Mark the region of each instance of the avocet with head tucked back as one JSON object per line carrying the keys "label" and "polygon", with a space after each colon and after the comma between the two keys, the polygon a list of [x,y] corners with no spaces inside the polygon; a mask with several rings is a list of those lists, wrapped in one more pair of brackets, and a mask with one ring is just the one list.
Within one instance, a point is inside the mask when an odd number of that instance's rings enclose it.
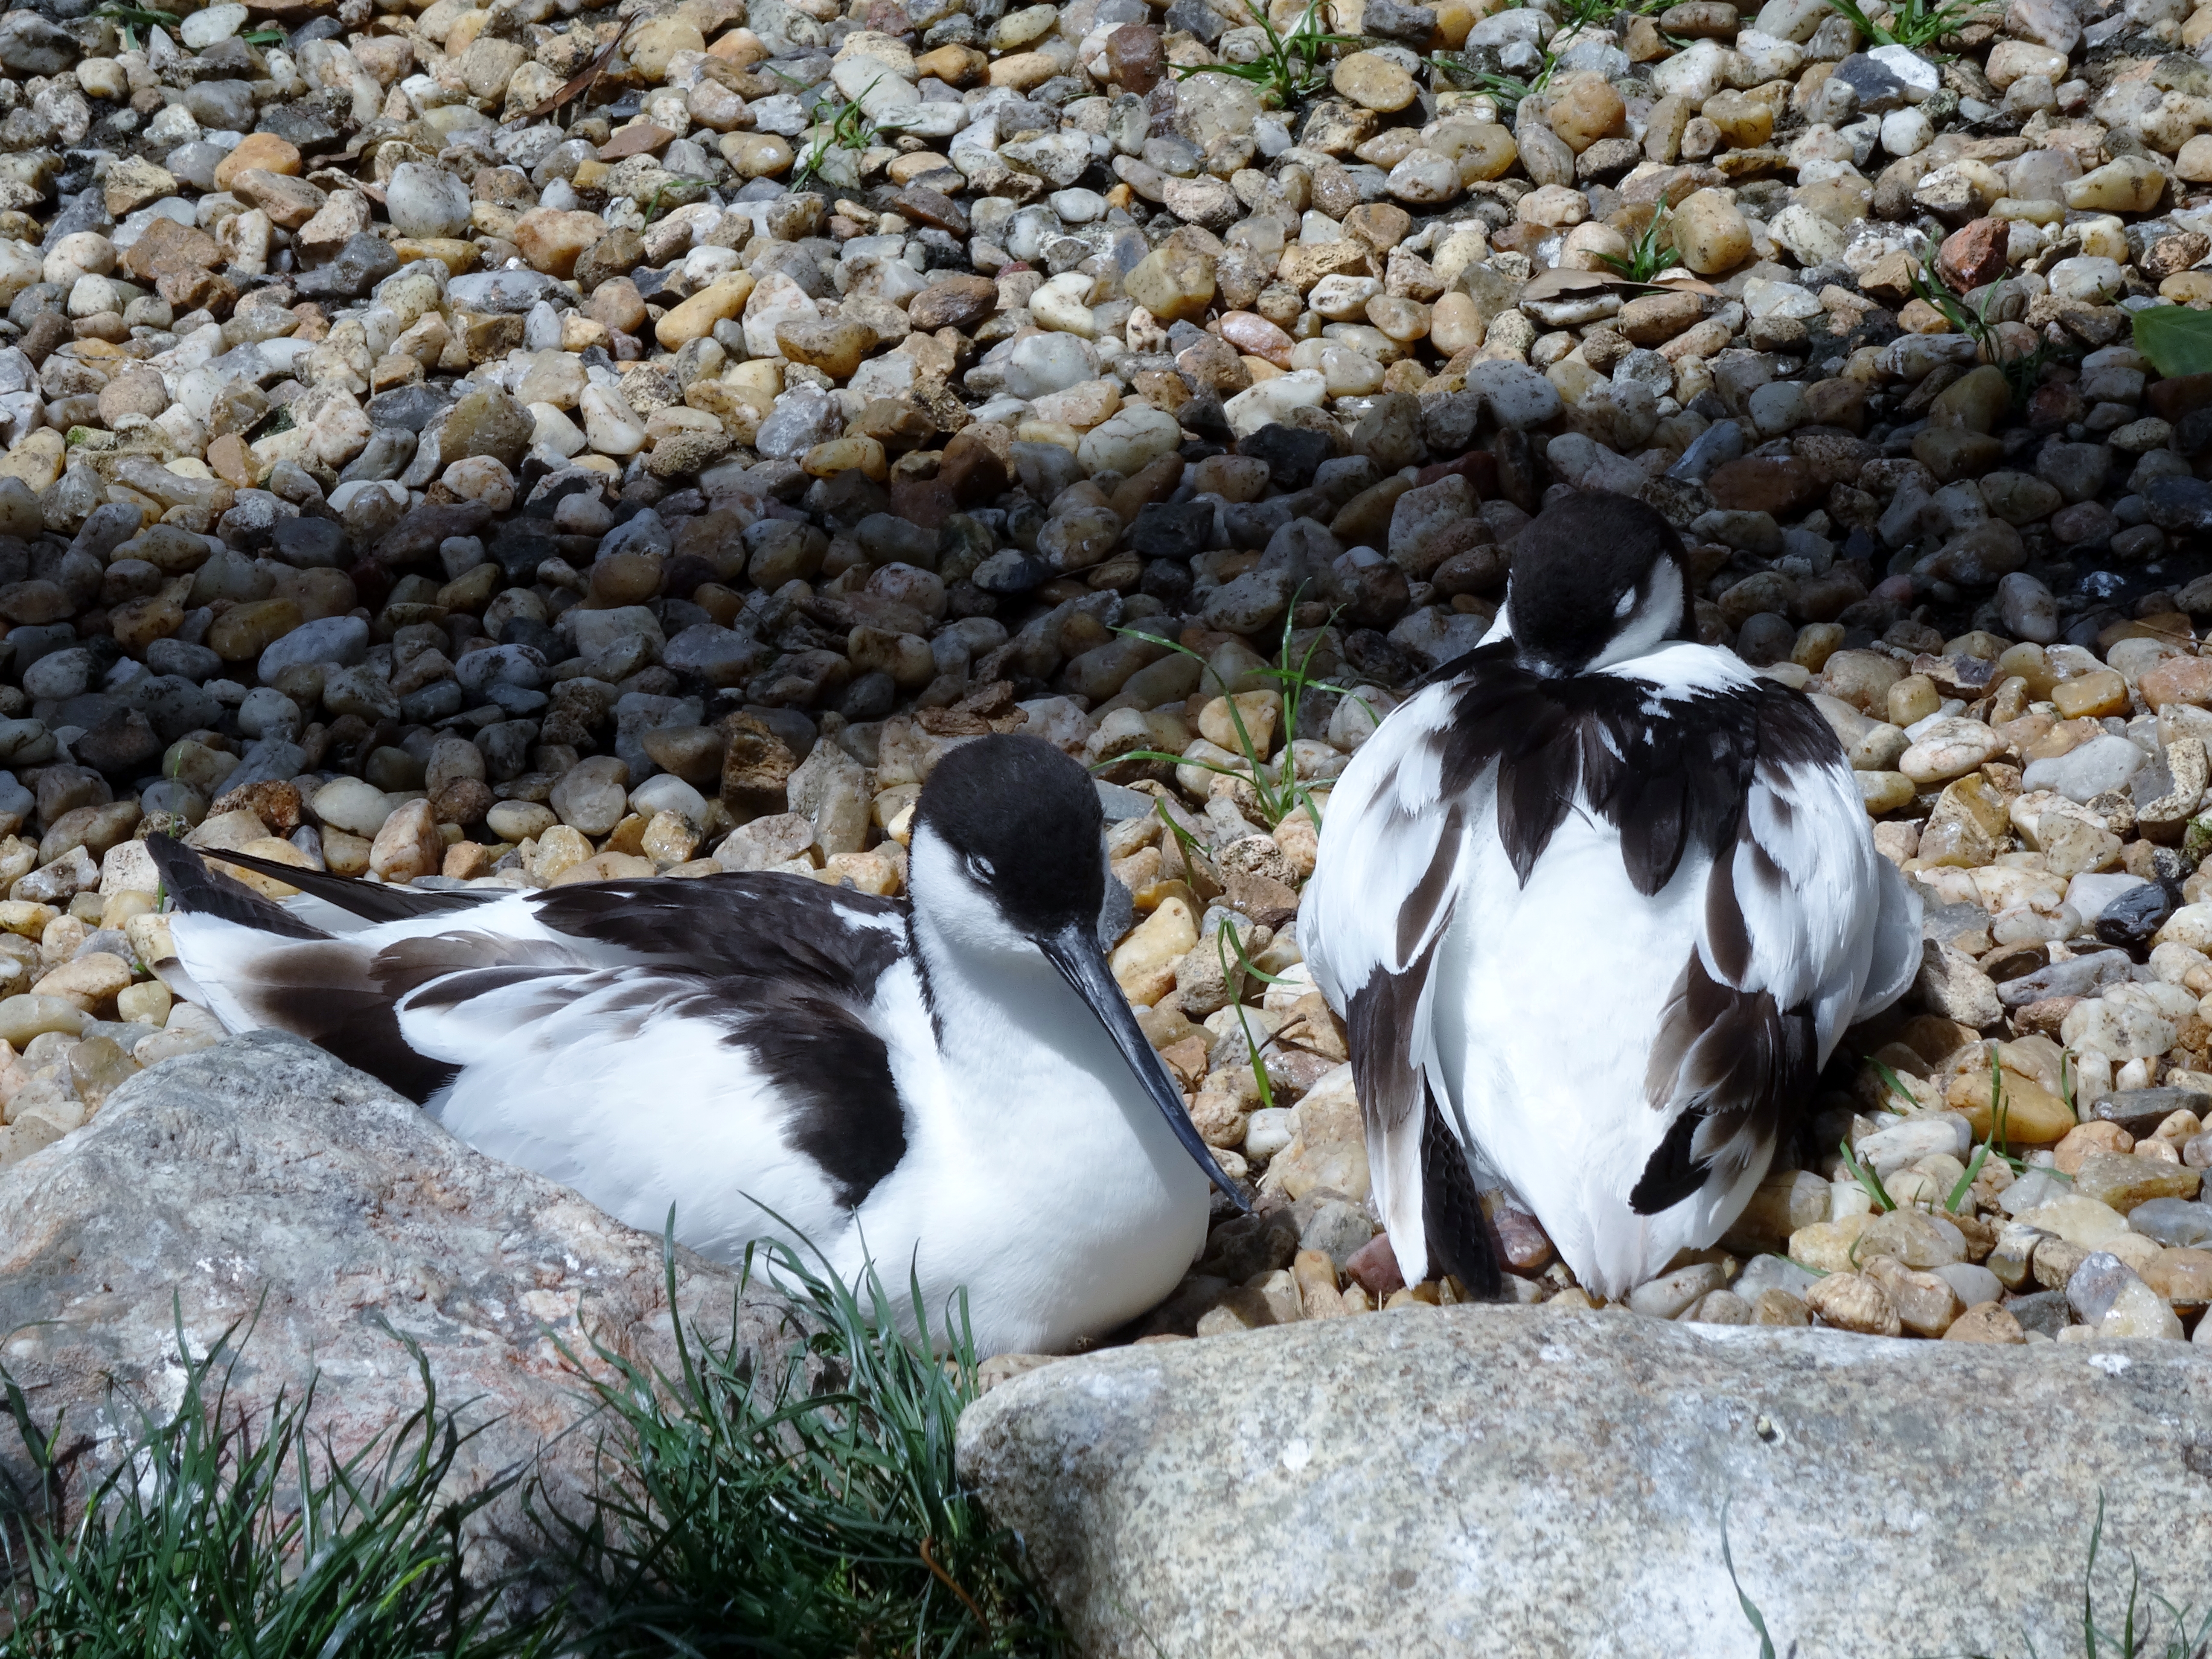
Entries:
{"label": "avocet with head tucked back", "polygon": [[1649,506],[1626,497],[1587,493],[1552,505],[1522,532],[1498,627],[1384,720],[1344,772],[1330,799],[1301,915],[1301,941],[1322,993],[1346,1019],[1377,1203],[1407,1282],[1447,1270],[1482,1294],[1500,1284],[1472,1164],[1485,1164],[1530,1206],[1583,1286],[1615,1297],[1727,1230],[1765,1173],[1844,1029],[1900,996],[1920,963],[1919,901],[1873,843],[1862,797],[1836,737],[1808,699],[1697,641],[1685,556],[1674,530]]}
{"label": "avocet with head tucked back", "polygon": [[1099,798],[1081,766],[1036,738],[988,736],[947,753],[920,793],[910,847],[911,906],[775,872],[582,884],[531,892],[411,891],[219,854],[306,890],[283,905],[253,893],[167,837],[149,843],[173,899],[175,956],[156,971],[230,1028],[292,1030],[386,1081],[481,1150],[562,1181],[630,1224],[658,1231],[672,1205],[679,1239],[723,1261],[790,1222],[849,1280],[871,1256],[899,1292],[912,1266],[934,1319],[965,1286],[980,1352],[1053,1351],[1134,1316],[1168,1293],[1200,1250],[1208,1222],[1208,1177],[1233,1195],[1109,970],[1097,931],[1106,878]]}

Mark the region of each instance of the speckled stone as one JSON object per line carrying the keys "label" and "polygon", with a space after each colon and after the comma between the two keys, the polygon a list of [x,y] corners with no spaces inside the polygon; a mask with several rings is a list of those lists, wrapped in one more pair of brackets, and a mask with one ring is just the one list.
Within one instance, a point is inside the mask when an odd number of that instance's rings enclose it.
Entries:
{"label": "speckled stone", "polygon": [[[1637,1659],[1736,1650],[1747,1632],[1720,1554],[1717,1517],[1728,1505],[1735,1569],[1771,1629],[1813,1652],[1970,1651],[2024,1638],[2049,1652],[2080,1633],[2079,1571],[2102,1492],[2107,1537],[2158,1541],[2140,1554],[2146,1590],[2186,1597],[2212,1547],[2212,1522],[2190,1453],[2212,1418],[2212,1356],[2179,1343],[1905,1344],[1832,1332],[1669,1325],[1565,1310],[1462,1307],[1311,1322],[1197,1343],[1116,1350],[1054,1364],[995,1390],[962,1419],[958,1466],[1003,1523],[1019,1528],[1084,1652],[1113,1656],[1200,1650],[1226,1659],[1310,1653],[1373,1659],[1447,1652],[1606,1652]],[[2008,1419],[2064,1419],[2067,1455],[2003,1430],[1984,1407],[1994,1399]],[[1988,1490],[2033,1526],[1989,1526]],[[1576,1571],[1562,1577],[1557,1540],[1575,1540]],[[1473,1516],[1483,1517],[1480,1554],[1466,1553]],[[1634,1585],[1636,1618],[1621,1620],[1623,1586]],[[2012,1587],[1999,1609],[1985,1592],[1996,1582]],[[1266,1591],[1224,1598],[1224,1583]]]}

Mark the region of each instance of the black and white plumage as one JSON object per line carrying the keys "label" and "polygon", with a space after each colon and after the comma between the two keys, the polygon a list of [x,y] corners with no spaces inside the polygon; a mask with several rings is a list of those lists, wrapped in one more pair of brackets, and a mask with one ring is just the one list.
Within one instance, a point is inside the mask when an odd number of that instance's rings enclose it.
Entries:
{"label": "black and white plumage", "polygon": [[175,903],[175,957],[156,971],[232,1029],[290,1030],[386,1081],[481,1150],[562,1181],[629,1224],[658,1231],[673,1205],[679,1238],[725,1261],[787,1221],[849,1279],[871,1256],[900,1290],[912,1266],[934,1316],[965,1286],[981,1352],[1054,1350],[1140,1313],[1174,1286],[1204,1243],[1209,1176],[1233,1193],[1190,1124],[1179,1093],[1109,974],[1097,932],[1106,876],[1098,794],[1079,765],[1036,738],[992,736],[949,752],[920,794],[910,847],[911,906],[776,872],[582,884],[536,891],[415,891],[323,876],[229,853],[215,855],[303,888],[283,905],[258,896],[167,837],[149,842]]}
{"label": "black and white plumage", "polygon": [[1919,903],[1898,871],[1875,850],[1861,796],[1835,735],[1808,699],[1696,639],[1683,550],[1663,518],[1630,498],[1589,494],[1550,507],[1522,532],[1499,622],[1480,647],[1445,666],[1383,722],[1347,766],[1330,799],[1301,915],[1301,941],[1322,993],[1346,1021],[1376,1195],[1407,1279],[1448,1270],[1485,1293],[1499,1283],[1473,1170],[1486,1165],[1531,1207],[1583,1285],[1617,1297],[1659,1271],[1681,1249],[1711,1244],[1742,1211],[1845,1028],[1900,996],[1920,962]]}

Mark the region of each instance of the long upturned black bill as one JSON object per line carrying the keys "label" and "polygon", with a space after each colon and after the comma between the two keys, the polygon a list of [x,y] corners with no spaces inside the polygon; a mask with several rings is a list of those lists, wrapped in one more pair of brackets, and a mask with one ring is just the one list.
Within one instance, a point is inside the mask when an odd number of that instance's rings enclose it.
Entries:
{"label": "long upturned black bill", "polygon": [[1094,929],[1078,924],[1039,941],[1039,948],[1100,1020],[1181,1144],[1216,1186],[1243,1211],[1249,1207],[1241,1192],[1220,1168],[1188,1117],[1181,1094],[1159,1055],[1146,1037],[1111,972]]}

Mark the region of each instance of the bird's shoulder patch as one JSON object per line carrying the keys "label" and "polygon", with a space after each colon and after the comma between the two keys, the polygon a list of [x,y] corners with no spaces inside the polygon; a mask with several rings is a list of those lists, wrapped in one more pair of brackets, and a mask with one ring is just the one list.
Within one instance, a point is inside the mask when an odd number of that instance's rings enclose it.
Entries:
{"label": "bird's shoulder patch", "polygon": [[[1623,671],[1550,678],[1522,665],[1508,641],[1462,657],[1446,696],[1451,716],[1427,732],[1445,796],[1463,796],[1495,769],[1497,830],[1502,847],[1523,884],[1568,814],[1580,807],[1595,813],[1619,835],[1624,866],[1636,890],[1648,896],[1665,887],[1688,854],[1715,859],[1730,843],[1759,769],[1843,764],[1840,744],[1810,702],[1779,684],[1698,671],[1654,678]],[[1686,647],[1662,654],[1674,669]]]}

